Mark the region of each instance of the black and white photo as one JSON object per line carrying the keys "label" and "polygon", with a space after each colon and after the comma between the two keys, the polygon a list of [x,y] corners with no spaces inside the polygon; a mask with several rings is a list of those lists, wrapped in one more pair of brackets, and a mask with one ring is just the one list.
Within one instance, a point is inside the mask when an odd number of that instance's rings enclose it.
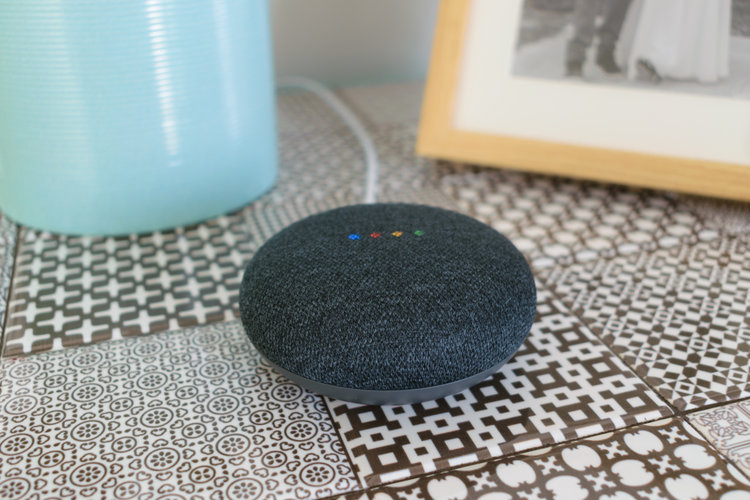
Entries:
{"label": "black and white photo", "polygon": [[750,0],[524,0],[512,68],[513,76],[576,81],[678,92],[685,92],[745,99],[750,99]]}

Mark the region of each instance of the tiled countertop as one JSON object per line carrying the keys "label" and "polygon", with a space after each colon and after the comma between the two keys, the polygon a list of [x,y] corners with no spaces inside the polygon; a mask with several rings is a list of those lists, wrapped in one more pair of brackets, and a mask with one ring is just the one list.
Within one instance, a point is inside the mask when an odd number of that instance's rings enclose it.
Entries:
{"label": "tiled countertop", "polygon": [[539,304],[536,323],[518,354],[494,376],[463,392],[444,399],[406,406],[362,406],[320,397],[296,386],[270,368],[248,341],[237,318],[237,291],[244,265],[266,238],[306,215],[362,200],[364,168],[358,145],[344,125],[315,96],[283,93],[279,98],[281,168],[279,184],[273,191],[238,212],[180,230],[118,238],[62,237],[18,227],[0,215],[0,323],[3,327],[0,393],[0,498],[61,498],[218,499],[338,497],[386,499],[451,498],[624,498],[750,498],[750,205],[424,160],[413,155],[421,93],[419,84],[344,89],[338,93],[355,109],[373,134],[382,163],[380,200],[425,203],[465,212],[504,232],[526,255],[538,280]]}

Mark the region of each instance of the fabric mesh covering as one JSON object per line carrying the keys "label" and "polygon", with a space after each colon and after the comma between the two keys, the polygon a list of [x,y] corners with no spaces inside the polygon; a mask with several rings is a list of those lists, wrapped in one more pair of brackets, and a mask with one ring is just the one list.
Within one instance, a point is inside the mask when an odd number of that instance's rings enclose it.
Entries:
{"label": "fabric mesh covering", "polygon": [[536,290],[531,272],[521,253],[500,233],[476,220],[454,212],[426,206],[402,204],[379,204],[344,207],[318,214],[292,224],[267,241],[247,265],[240,291],[241,319],[253,344],[272,362],[301,377],[336,386],[372,390],[399,390],[423,388],[453,382],[487,370],[511,356],[525,339],[535,316]]}

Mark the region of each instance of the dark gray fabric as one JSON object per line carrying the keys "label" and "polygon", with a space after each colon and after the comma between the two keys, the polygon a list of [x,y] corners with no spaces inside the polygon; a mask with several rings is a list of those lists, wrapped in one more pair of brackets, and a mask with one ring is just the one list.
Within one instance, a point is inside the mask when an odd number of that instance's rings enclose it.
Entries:
{"label": "dark gray fabric", "polygon": [[[516,351],[527,335],[536,313],[536,292],[533,278],[524,257],[505,237],[489,227],[467,216],[434,207],[402,204],[377,204],[345,207],[315,215],[289,226],[266,242],[247,266],[240,290],[240,315],[251,341],[268,360],[302,377],[341,387],[377,390],[406,390],[444,384],[477,374],[501,362]],[[399,238],[391,234],[397,231],[404,233]],[[352,234],[360,235],[360,239],[349,239]]]}

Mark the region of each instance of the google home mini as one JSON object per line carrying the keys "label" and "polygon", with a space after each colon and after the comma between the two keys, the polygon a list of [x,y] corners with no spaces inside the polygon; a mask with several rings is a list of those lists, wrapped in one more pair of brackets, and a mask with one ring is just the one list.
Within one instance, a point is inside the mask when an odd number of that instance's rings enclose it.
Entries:
{"label": "google home mini", "polygon": [[248,336],[260,353],[285,376],[316,393],[354,402],[378,404],[404,404],[442,397],[465,389],[492,374],[516,352],[528,334],[536,311],[536,291],[533,276],[523,256],[508,239],[487,225],[464,215],[433,207],[404,204],[374,204],[343,207],[318,214],[290,225],[265,243],[247,265],[240,289],[240,314]]}

